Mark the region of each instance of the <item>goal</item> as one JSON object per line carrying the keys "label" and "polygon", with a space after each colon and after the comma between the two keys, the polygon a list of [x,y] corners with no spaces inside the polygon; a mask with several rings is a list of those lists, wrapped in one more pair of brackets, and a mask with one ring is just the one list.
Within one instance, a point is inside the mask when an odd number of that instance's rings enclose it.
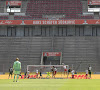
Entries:
{"label": "goal", "polygon": [[66,73],[67,71],[67,75],[65,76],[63,75],[64,71],[63,65],[27,65],[27,72],[34,73],[35,73],[37,69],[39,73],[41,70],[42,74],[46,74],[46,72],[52,72],[51,69],[53,66],[57,68],[57,76],[58,74],[60,78],[64,78],[64,77],[68,78],[68,73],[69,65],[66,65],[67,69]]}

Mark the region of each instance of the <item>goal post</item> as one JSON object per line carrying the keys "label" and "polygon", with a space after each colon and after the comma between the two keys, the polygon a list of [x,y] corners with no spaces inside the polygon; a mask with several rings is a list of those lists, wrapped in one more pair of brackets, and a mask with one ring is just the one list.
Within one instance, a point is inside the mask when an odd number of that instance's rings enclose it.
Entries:
{"label": "goal post", "polygon": [[67,75],[64,76],[63,72],[64,74],[64,70],[63,65],[27,65],[27,72],[34,73],[35,73],[37,69],[39,73],[41,70],[42,74],[46,74],[46,72],[51,72],[52,74],[51,68],[54,66],[57,70],[57,75],[56,76],[60,78],[68,78],[68,73],[69,65],[66,65],[67,69],[66,73],[67,71]]}

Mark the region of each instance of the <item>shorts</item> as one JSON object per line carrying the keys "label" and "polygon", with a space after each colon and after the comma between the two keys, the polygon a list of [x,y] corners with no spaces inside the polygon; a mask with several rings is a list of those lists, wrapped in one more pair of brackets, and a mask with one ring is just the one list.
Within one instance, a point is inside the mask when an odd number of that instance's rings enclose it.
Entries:
{"label": "shorts", "polygon": [[74,78],[74,75],[72,75],[72,78]]}
{"label": "shorts", "polygon": [[67,69],[64,69],[64,71],[67,71]]}
{"label": "shorts", "polygon": [[58,71],[55,71],[55,76],[57,72]]}
{"label": "shorts", "polygon": [[42,76],[42,74],[39,75]]}
{"label": "shorts", "polygon": [[91,74],[91,71],[89,71],[89,74]]}
{"label": "shorts", "polygon": [[14,71],[14,74],[20,75],[20,71]]}
{"label": "shorts", "polygon": [[12,75],[12,72],[10,72],[9,75]]}
{"label": "shorts", "polygon": [[28,80],[30,77],[30,75],[28,75]]}
{"label": "shorts", "polygon": [[53,71],[53,75],[55,75],[55,71]]}
{"label": "shorts", "polygon": [[88,75],[89,74],[86,74],[86,78]]}

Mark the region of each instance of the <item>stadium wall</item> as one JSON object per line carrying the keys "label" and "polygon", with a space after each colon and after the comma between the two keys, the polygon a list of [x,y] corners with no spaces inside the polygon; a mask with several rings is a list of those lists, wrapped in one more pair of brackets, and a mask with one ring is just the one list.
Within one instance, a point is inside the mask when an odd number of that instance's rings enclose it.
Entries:
{"label": "stadium wall", "polygon": [[27,26],[29,25],[23,26],[17,26],[11,25],[9,26],[0,26],[0,37],[52,37],[52,36],[56,37],[60,37],[73,36],[100,36],[100,26],[98,25],[54,25],[56,26],[52,25],[38,25],[32,26],[34,25]]}

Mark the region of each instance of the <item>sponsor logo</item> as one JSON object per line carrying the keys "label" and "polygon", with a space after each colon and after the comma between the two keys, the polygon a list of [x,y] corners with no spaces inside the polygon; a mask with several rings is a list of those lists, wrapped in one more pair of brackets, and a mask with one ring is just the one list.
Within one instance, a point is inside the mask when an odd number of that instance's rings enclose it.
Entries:
{"label": "sponsor logo", "polygon": [[96,24],[100,24],[100,23],[99,19],[97,22],[96,20]]}
{"label": "sponsor logo", "polygon": [[86,20],[85,19],[83,24],[88,24]]}
{"label": "sponsor logo", "polygon": [[4,21],[1,21],[0,24],[6,24],[2,22]]}
{"label": "sponsor logo", "polygon": [[61,53],[59,52],[44,52],[44,56],[61,56]]}
{"label": "sponsor logo", "polygon": [[44,56],[47,56],[47,53],[45,53]]}
{"label": "sponsor logo", "polygon": [[7,20],[5,21],[1,21],[0,24],[12,24],[14,22]]}
{"label": "sponsor logo", "polygon": [[6,19],[5,24],[12,24],[14,22],[7,20]]}
{"label": "sponsor logo", "polygon": [[23,22],[19,25],[25,25],[24,21],[21,21]]}
{"label": "sponsor logo", "polygon": [[10,5],[21,5],[21,1],[7,1],[7,4]]}

